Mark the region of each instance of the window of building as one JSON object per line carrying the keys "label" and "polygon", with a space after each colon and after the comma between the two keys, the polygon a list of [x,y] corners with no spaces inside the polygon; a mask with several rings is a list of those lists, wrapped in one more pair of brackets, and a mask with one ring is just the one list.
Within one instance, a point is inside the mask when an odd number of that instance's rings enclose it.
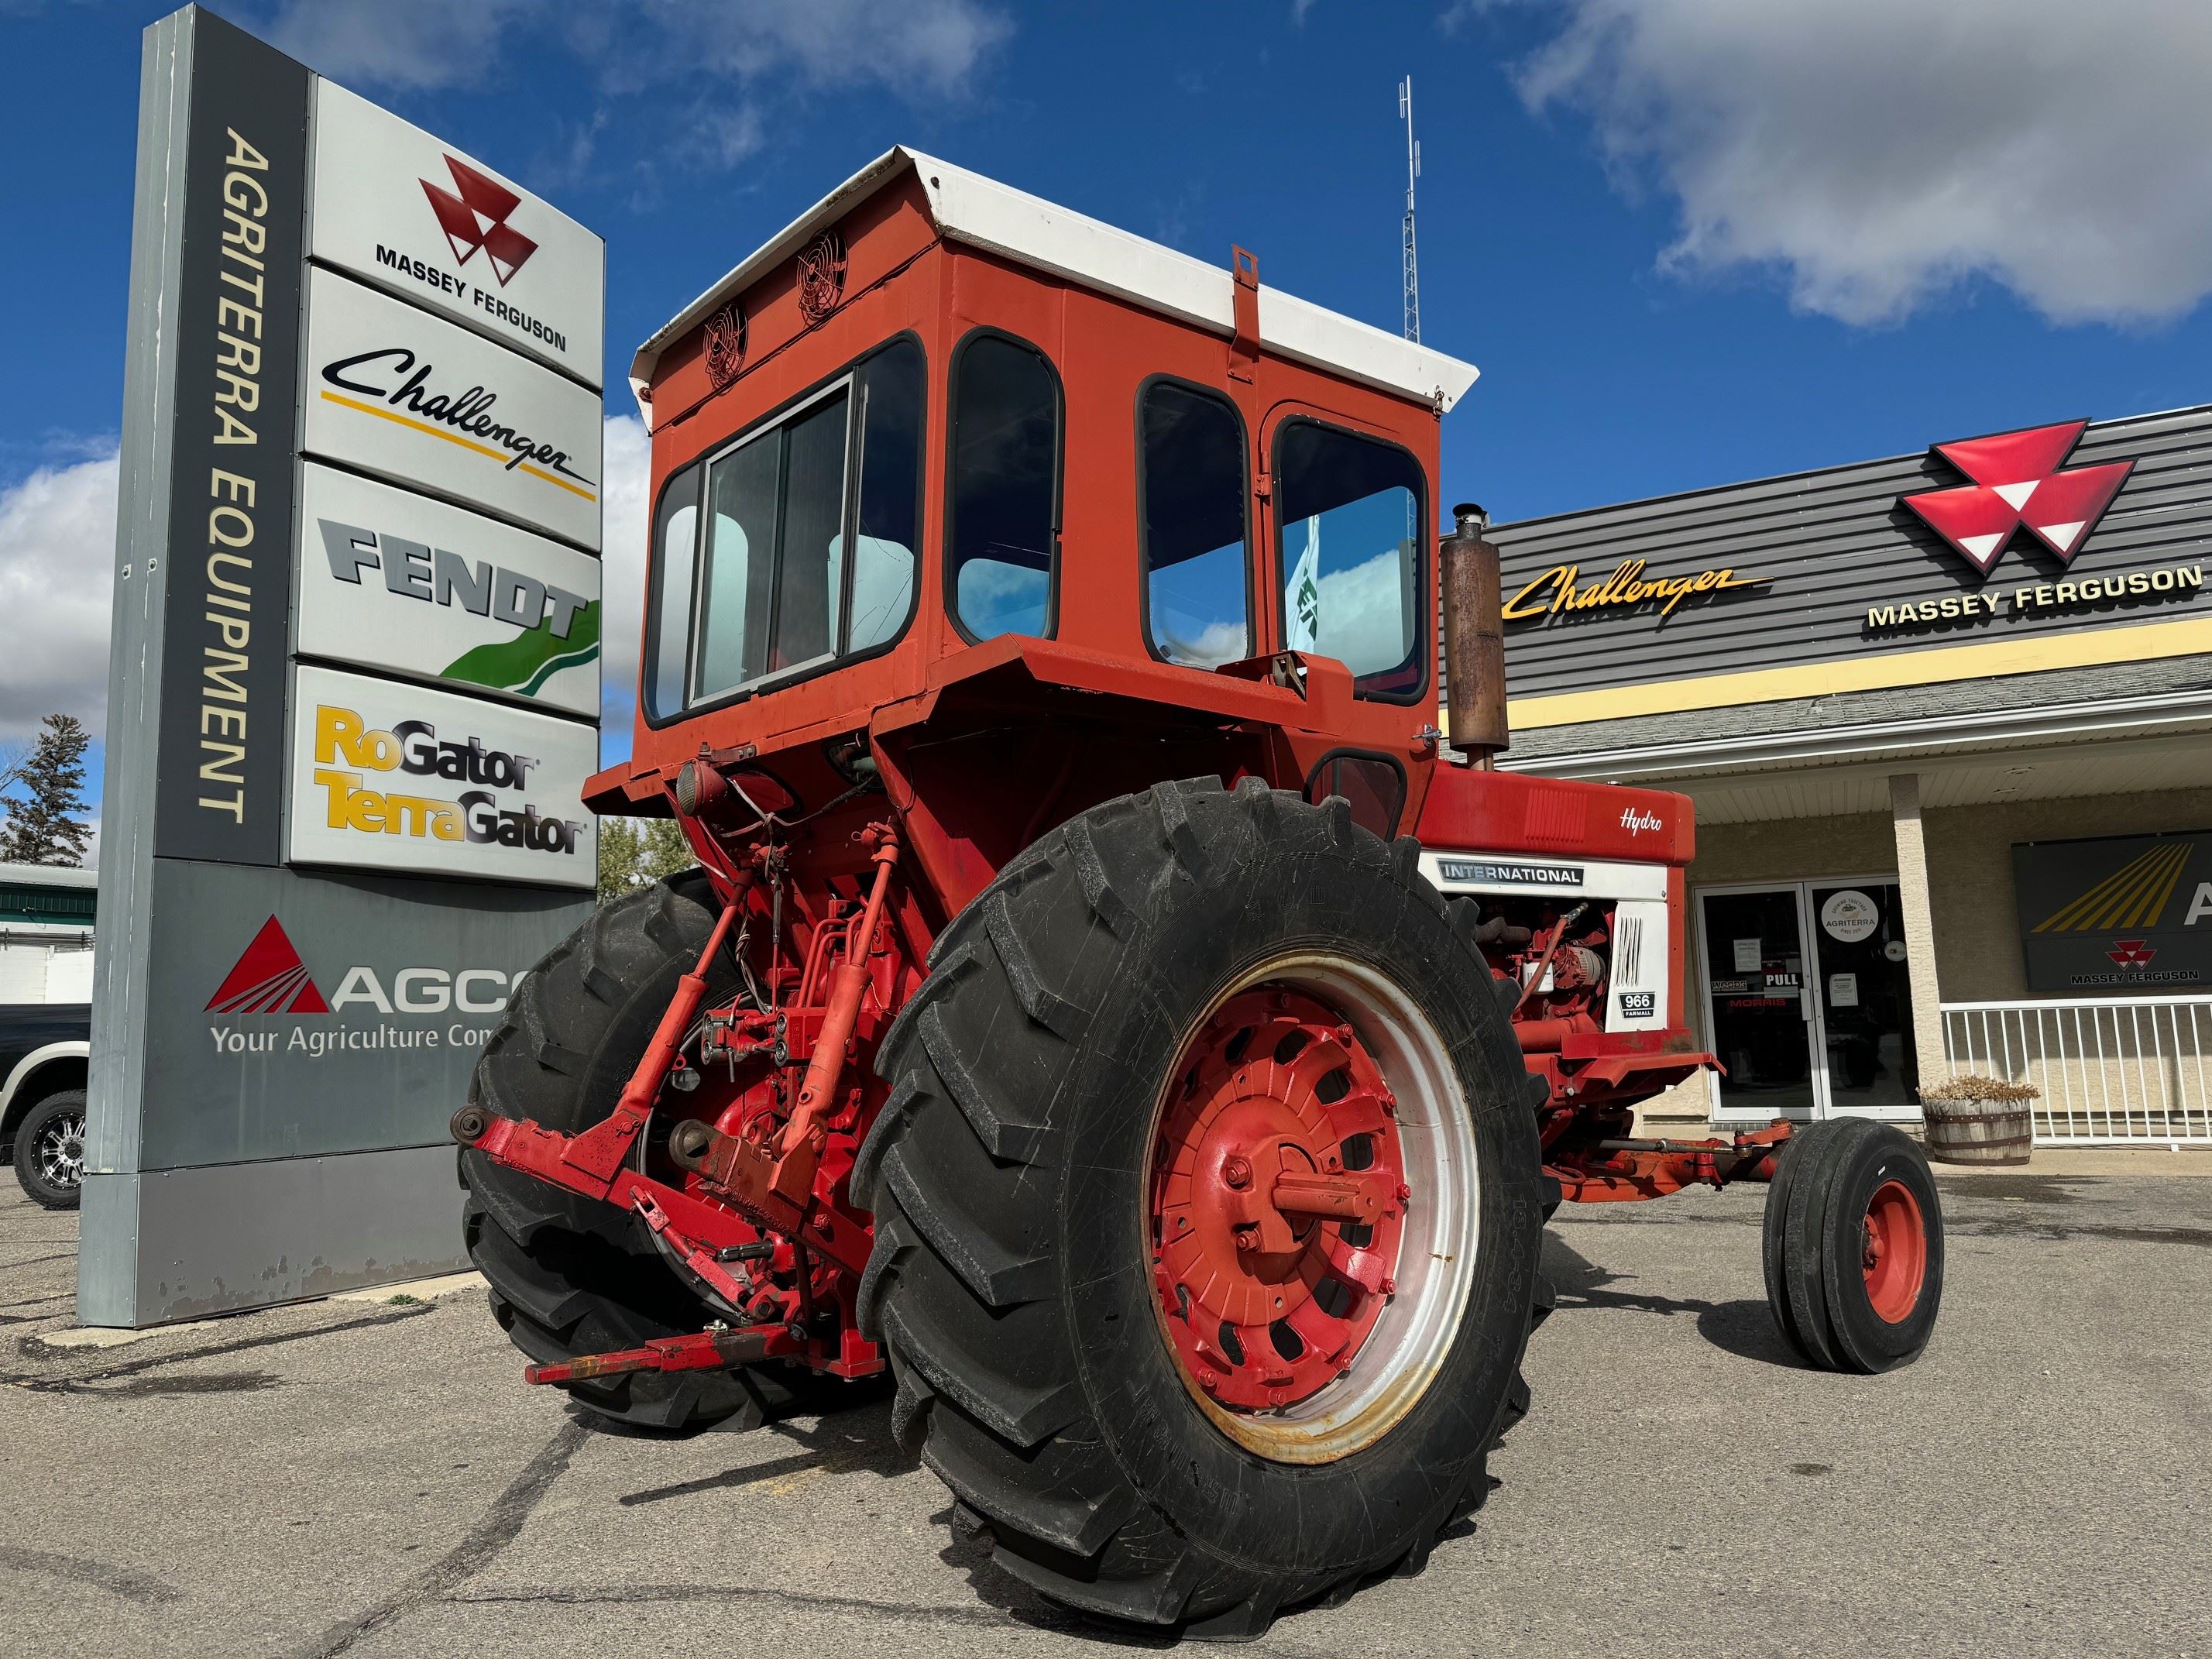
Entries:
{"label": "window of building", "polygon": [[1233,406],[1221,398],[1172,381],[1154,380],[1143,391],[1140,405],[1142,545],[1147,629],[1153,651],[1170,662],[1211,668],[1251,655],[1246,520],[1247,495],[1243,425]]}
{"label": "window of building", "polygon": [[1414,701],[1425,689],[1426,665],[1421,648],[1422,561],[1425,501],[1422,469],[1411,455],[1396,447],[1307,420],[1285,422],[1276,441],[1275,473],[1285,643],[1291,648],[1338,659],[1351,667],[1360,695],[1395,701]]}
{"label": "window of building", "polygon": [[655,605],[647,688],[649,713],[657,719],[886,645],[901,634],[913,614],[925,373],[921,347],[902,338],[719,454],[677,475],[665,489],[654,519]]}
{"label": "window of building", "polygon": [[1046,635],[1051,631],[1059,539],[1060,396],[1057,378],[1048,361],[1034,348],[1001,334],[981,333],[969,337],[955,360],[952,377],[947,580],[954,617],[966,636],[977,641],[1004,634]]}

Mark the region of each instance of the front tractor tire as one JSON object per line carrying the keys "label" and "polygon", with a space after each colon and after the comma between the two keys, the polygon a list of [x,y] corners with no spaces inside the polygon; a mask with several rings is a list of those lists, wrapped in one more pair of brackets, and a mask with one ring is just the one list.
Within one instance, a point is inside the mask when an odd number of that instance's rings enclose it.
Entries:
{"label": "front tractor tire", "polygon": [[[1527,1402],[1518,1369],[1530,1326],[1549,1302],[1537,1275],[1543,1198],[1529,1079],[1489,968],[1458,936],[1408,837],[1389,846],[1353,824],[1340,799],[1316,806],[1249,780],[1232,793],[1205,780],[1160,786],[1082,813],[1026,850],[939,938],[928,978],[885,1038],[878,1065],[893,1093],[860,1154],[853,1188],[876,1212],[875,1250],[860,1295],[862,1329],[887,1347],[898,1385],[893,1425],[953,1492],[957,1522],[988,1530],[1000,1565],[1051,1598],[1095,1615],[1227,1638],[1258,1634],[1280,1609],[1390,1569],[1418,1569],[1439,1532],[1482,1502],[1487,1452]],[[1328,1213],[1355,1189],[1383,1206],[1371,1223]]]}
{"label": "front tractor tire", "polygon": [[[600,908],[525,977],[474,1070],[467,1102],[492,1113],[575,1135],[607,1117],[674,994],[678,979],[694,966],[713,927],[712,892],[703,872],[692,869]],[[628,1212],[540,1182],[469,1149],[461,1154],[466,1247],[489,1283],[491,1312],[522,1353],[543,1364],[701,1329],[716,1316],[675,1277]],[[643,1429],[678,1430],[762,1414],[790,1397],[762,1371],[627,1374],[564,1384],[576,1401],[603,1418]],[[725,955],[713,967],[708,997],[717,1002],[734,994],[736,973]]]}

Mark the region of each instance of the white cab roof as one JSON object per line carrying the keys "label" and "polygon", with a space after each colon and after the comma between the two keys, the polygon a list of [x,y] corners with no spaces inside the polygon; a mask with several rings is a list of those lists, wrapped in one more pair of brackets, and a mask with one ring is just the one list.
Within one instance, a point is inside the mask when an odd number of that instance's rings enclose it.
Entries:
{"label": "white cab roof", "polygon": [[[1229,337],[1234,333],[1233,279],[1227,264],[1209,264],[904,147],[898,146],[862,169],[726,275],[638,349],[630,373],[634,389],[642,393],[664,349],[693,329],[729,295],[741,290],[868,196],[910,170],[919,176],[935,229],[945,240],[964,243]],[[1283,356],[1449,410],[1478,377],[1474,366],[1289,295],[1262,283],[1257,295],[1260,331],[1263,345]]]}

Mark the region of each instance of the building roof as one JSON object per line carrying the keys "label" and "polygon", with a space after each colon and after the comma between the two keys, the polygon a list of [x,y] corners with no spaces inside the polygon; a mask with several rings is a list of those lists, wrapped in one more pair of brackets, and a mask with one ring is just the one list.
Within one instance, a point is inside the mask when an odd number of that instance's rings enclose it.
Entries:
{"label": "building roof", "polygon": [[[918,176],[933,227],[943,236],[1229,337],[1234,333],[1233,278],[1227,264],[1212,264],[902,146],[896,147],[847,180],[714,283],[638,349],[631,370],[632,387],[642,394],[664,350],[695,327],[729,295],[741,290],[866,198],[910,172]],[[1449,410],[1478,376],[1474,366],[1261,284],[1257,298],[1262,344],[1285,357]]]}
{"label": "building roof", "polygon": [[91,889],[98,885],[98,872],[94,869],[0,861],[0,883]]}

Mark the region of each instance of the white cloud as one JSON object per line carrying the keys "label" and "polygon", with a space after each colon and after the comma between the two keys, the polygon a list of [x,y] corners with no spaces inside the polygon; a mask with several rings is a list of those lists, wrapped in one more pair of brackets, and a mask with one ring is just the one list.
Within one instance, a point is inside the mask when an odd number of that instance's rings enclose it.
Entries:
{"label": "white cloud", "polygon": [[[2200,0],[1559,0],[1564,29],[1518,70],[1519,91],[1532,110],[1564,106],[1589,117],[1607,161],[1624,185],[1653,180],[1680,204],[1680,231],[1662,265],[1686,274],[1761,265],[1784,272],[1795,306],[1856,324],[1889,323],[1976,276],[1999,282],[2054,321],[2142,323],[2179,317],[2212,289],[2212,8]],[[1447,11],[1447,27],[1486,5]]]}
{"label": "white cloud", "polygon": [[387,88],[433,89],[473,84],[489,70],[508,32],[539,9],[537,0],[285,0],[267,27],[271,43],[318,70],[343,82]]}
{"label": "white cloud", "polygon": [[60,712],[75,715],[96,734],[104,730],[118,467],[112,448],[100,457],[38,471],[0,493],[0,615],[8,617],[9,648],[0,654],[0,744],[27,740],[45,714]]}
{"label": "white cloud", "polygon": [[476,83],[491,74],[506,44],[523,32],[535,32],[578,54],[615,90],[634,91],[702,73],[748,84],[770,77],[820,85],[878,83],[902,95],[957,94],[983,57],[1012,33],[1012,24],[981,0],[635,0],[574,9],[532,0],[281,0],[267,28],[276,45],[339,81],[385,88],[435,89]]}

